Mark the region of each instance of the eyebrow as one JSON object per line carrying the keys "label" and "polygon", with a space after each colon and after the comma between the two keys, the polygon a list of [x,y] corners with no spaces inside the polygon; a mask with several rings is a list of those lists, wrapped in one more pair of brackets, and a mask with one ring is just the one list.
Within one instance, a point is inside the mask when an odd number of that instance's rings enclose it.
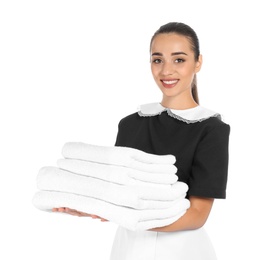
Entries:
{"label": "eyebrow", "polygon": [[[175,52],[171,53],[171,56],[180,55],[188,55],[184,52]],[[154,54],[153,52],[151,56],[163,56],[163,54],[159,52],[154,52]]]}

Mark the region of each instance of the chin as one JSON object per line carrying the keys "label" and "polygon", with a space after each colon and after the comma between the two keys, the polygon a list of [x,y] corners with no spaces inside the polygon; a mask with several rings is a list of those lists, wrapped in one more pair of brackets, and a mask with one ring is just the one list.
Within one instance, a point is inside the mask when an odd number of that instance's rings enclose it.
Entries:
{"label": "chin", "polygon": [[179,95],[180,94],[176,91],[166,90],[162,90],[161,89],[163,96],[168,97],[174,97]]}

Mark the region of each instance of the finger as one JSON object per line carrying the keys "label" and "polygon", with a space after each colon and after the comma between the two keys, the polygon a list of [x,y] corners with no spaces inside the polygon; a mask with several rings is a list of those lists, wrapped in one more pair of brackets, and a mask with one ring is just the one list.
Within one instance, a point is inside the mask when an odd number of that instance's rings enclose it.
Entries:
{"label": "finger", "polygon": [[66,208],[65,207],[65,212],[72,215],[77,216],[89,216],[91,215],[84,212],[81,212],[74,209]]}
{"label": "finger", "polygon": [[[78,217],[83,216],[90,217],[91,215],[87,213],[78,211],[77,210],[65,207],[59,207],[61,208],[57,208],[51,209],[55,212],[59,212],[63,213],[61,212],[65,213],[75,216],[80,216]],[[96,216],[94,215],[94,217],[98,217]]]}
{"label": "finger", "polygon": [[77,215],[80,213],[78,211],[73,209],[67,208],[65,208],[65,212],[72,215]]}
{"label": "finger", "polygon": [[91,217],[91,215],[87,213],[83,212],[78,212],[82,215],[81,216],[87,217]]}
{"label": "finger", "polygon": [[101,218],[99,216],[91,214],[90,216],[94,219]]}
{"label": "finger", "polygon": [[100,217],[96,215],[92,215],[90,216],[94,219],[99,219],[103,222],[107,222],[108,220]]}

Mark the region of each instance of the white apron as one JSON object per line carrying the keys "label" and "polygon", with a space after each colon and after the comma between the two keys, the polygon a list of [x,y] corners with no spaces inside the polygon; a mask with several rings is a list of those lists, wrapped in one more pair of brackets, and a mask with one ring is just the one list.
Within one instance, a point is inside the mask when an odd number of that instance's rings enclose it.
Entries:
{"label": "white apron", "polygon": [[207,234],[203,228],[188,231],[168,232],[140,231],[131,231],[122,227],[118,227],[113,244],[111,254],[110,260],[216,260],[215,251]]}

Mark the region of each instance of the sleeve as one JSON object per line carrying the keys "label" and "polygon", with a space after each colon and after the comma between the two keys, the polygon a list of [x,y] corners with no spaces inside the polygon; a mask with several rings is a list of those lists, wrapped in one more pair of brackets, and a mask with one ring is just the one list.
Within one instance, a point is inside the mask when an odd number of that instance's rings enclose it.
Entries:
{"label": "sleeve", "polygon": [[121,127],[123,119],[122,118],[119,122],[118,126],[118,130],[115,142],[115,146],[121,146],[121,140],[120,142],[121,132]]}
{"label": "sleeve", "polygon": [[189,182],[189,189],[188,196],[197,196],[213,198],[220,198],[224,199],[226,196],[226,192],[228,172],[229,150],[229,142],[230,126],[224,123],[215,127],[206,134],[202,139],[198,145],[195,154],[193,161],[192,169]]}
{"label": "sleeve", "polygon": [[[136,128],[136,119],[133,117],[138,113],[130,115],[129,115],[121,119],[118,124],[118,130],[115,143],[115,146],[125,146],[132,147],[131,144],[131,137],[134,136],[134,132]],[[134,146],[133,148],[135,148]]]}

